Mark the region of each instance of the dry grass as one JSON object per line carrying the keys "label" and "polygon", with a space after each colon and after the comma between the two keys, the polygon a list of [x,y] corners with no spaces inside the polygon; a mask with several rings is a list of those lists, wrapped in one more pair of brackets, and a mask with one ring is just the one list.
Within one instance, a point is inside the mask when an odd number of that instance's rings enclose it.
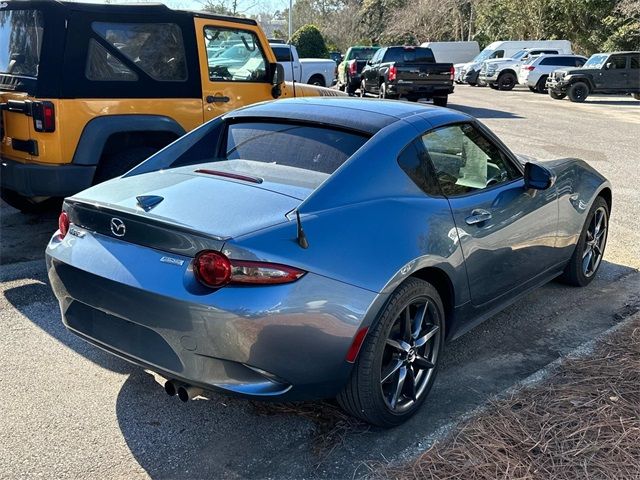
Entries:
{"label": "dry grass", "polygon": [[605,479],[640,479],[640,316],[631,323],[600,342],[590,356],[565,360],[544,382],[492,402],[488,408],[456,429],[447,439],[435,445],[410,464],[401,466],[375,465],[373,476],[400,479],[578,479],[582,478]]}

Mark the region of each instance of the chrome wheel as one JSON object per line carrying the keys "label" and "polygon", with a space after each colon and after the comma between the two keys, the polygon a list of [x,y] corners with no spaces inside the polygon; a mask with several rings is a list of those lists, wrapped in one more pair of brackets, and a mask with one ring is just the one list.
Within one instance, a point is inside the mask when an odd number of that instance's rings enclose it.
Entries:
{"label": "chrome wheel", "polygon": [[602,259],[607,237],[608,222],[606,209],[600,206],[594,213],[589,224],[586,234],[586,238],[584,250],[582,256],[582,273],[588,278],[595,274],[599,266]]}
{"label": "chrome wheel", "polygon": [[441,320],[436,307],[428,298],[422,297],[414,300],[406,306],[395,320],[388,336],[383,354],[380,381],[380,385],[385,403],[390,410],[395,413],[401,413],[411,408],[422,396],[425,392],[433,375],[439,351],[441,329],[440,324]]}

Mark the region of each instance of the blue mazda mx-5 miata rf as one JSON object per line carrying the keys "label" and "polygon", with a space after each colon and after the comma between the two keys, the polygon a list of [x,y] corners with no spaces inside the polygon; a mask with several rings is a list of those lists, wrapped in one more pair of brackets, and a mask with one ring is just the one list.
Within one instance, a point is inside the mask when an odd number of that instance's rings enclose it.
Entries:
{"label": "blue mazda mx-5 miata rf", "polygon": [[457,337],[533,288],[559,276],[572,285],[584,286],[592,280],[601,262],[606,242],[612,194],[609,182],[583,161],[567,158],[541,164],[515,155],[476,119],[452,110],[403,102],[347,98],[282,100],[255,105],[223,115],[192,131],[121,177],[102,183],[65,200],[57,230],[46,250],[49,277],[68,329],[95,345],[168,378],[166,390],[186,401],[205,389],[280,400],[336,397],[346,411],[376,425],[392,426],[403,422],[418,409],[432,386],[445,341]]}

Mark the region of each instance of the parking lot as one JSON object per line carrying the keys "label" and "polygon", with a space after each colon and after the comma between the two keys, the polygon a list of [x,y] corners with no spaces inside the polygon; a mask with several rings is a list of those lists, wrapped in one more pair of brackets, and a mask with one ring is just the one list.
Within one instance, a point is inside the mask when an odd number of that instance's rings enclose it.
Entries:
{"label": "parking lot", "polygon": [[165,394],[157,377],[99,350],[65,331],[47,280],[42,251],[56,226],[57,212],[39,216],[24,215],[3,204],[1,210],[1,264],[0,331],[4,348],[0,351],[3,425],[11,426],[0,445],[0,477],[98,478],[350,478],[369,472],[365,462],[391,460],[428,446],[428,442],[454,422],[483,404],[489,396],[501,392],[614,325],[640,307],[640,235],[637,224],[640,202],[640,104],[630,97],[592,96],[583,104],[560,101],[519,88],[509,92],[457,85],[448,106],[475,116],[491,128],[515,152],[546,159],[579,156],[595,167],[612,181],[614,196],[609,240],[602,269],[595,281],[584,290],[552,283],[532,293],[465,336],[449,344],[434,389],[419,413],[403,426],[385,432],[347,420],[330,404],[264,405],[215,394],[184,404]]}

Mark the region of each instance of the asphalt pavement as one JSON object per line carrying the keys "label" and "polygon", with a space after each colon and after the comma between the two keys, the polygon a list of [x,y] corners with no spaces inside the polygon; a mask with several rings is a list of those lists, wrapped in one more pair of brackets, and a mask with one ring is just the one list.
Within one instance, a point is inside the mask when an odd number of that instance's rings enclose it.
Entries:
{"label": "asphalt pavement", "polygon": [[351,478],[367,472],[367,461],[393,459],[426,446],[439,433],[486,401],[640,309],[640,235],[637,225],[640,203],[640,103],[628,97],[590,97],[585,105],[555,100],[519,89],[510,93],[458,85],[449,106],[476,116],[498,134],[513,151],[543,158],[582,157],[612,180],[614,195],[609,242],[598,278],[587,288],[577,290],[554,282],[534,292],[448,346],[433,391],[419,414],[399,428],[385,431],[345,421],[329,403],[264,406],[214,393],[186,404],[165,395],[157,377],[108,354],[68,333],[61,324],[59,310],[47,283],[43,254],[48,237],[56,229],[56,212],[39,216],[23,215],[3,204],[0,209],[0,338],[0,419],[5,431],[0,446],[0,478],[289,478]]}

